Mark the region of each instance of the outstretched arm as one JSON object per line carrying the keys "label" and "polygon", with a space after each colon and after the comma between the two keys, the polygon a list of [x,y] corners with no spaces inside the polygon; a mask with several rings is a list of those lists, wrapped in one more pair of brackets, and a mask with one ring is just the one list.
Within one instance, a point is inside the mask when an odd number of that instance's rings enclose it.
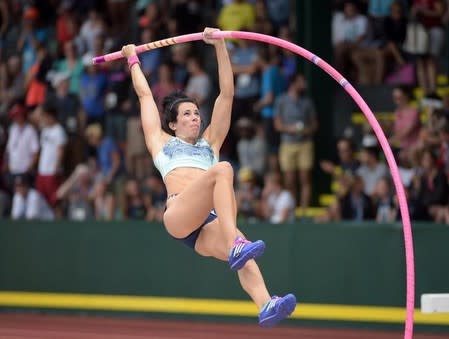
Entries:
{"label": "outstretched arm", "polygon": [[161,137],[164,133],[162,130],[159,112],[155,102],[150,88],[144,74],[141,69],[135,49],[135,45],[131,44],[123,47],[122,50],[122,54],[127,58],[130,69],[131,76],[134,89],[139,99],[141,115],[142,125],[145,137],[147,147],[152,154],[158,152],[163,142]]}
{"label": "outstretched arm", "polygon": [[218,29],[206,28],[204,32],[204,42],[215,45],[218,66],[219,84],[220,92],[215,102],[210,125],[204,133],[204,137],[208,140],[215,152],[218,154],[230,127],[232,107],[234,92],[234,81],[232,67],[226,47],[224,39],[211,39],[210,36],[212,32],[218,31]]}

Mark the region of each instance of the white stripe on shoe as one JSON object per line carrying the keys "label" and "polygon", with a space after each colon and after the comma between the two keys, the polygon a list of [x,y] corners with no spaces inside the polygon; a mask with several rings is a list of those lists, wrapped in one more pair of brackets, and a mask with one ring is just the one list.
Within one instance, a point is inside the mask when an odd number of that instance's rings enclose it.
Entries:
{"label": "white stripe on shoe", "polygon": [[266,307],[266,311],[268,311],[273,308],[274,308],[278,299],[278,298],[274,299],[271,299]]}

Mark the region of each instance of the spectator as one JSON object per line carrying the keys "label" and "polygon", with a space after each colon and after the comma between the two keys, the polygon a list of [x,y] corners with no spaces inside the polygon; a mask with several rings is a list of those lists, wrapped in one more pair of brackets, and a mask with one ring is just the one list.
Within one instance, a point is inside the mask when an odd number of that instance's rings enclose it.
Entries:
{"label": "spectator", "polygon": [[257,101],[260,89],[259,77],[258,76],[259,50],[257,45],[250,40],[241,39],[237,41],[236,46],[231,52],[231,60],[234,74],[236,78],[235,93],[233,107],[233,116],[238,117],[247,116],[251,118],[253,117],[253,104]]}
{"label": "spectator", "polygon": [[[153,85],[155,82],[157,71],[161,63],[162,57],[162,49],[154,49],[141,54],[140,58],[142,71],[148,79],[149,78],[150,85]],[[157,40],[155,30],[148,28],[144,28],[141,33],[141,43],[143,44]],[[119,64],[123,64],[122,62]]]}
{"label": "spectator", "polygon": [[[391,6],[391,15],[384,17],[379,17],[371,18],[372,30],[375,37],[371,36],[370,39],[366,39],[352,54],[352,59],[357,68],[358,80],[359,84],[382,84],[386,71],[386,65],[387,59],[392,58],[395,62],[396,67],[399,71],[405,65],[405,61],[402,55],[401,47],[405,40],[407,25],[407,20],[403,13],[402,7],[399,2],[393,2]],[[395,82],[399,83],[408,81],[405,77],[405,69],[402,69],[402,73],[398,73],[394,76],[398,79],[392,77],[388,78],[390,83]]]}
{"label": "spectator", "polygon": [[43,196],[35,189],[30,187],[29,179],[25,176],[16,176],[14,181],[15,187],[12,205],[11,218],[15,220],[19,219],[36,220],[53,220],[55,217],[53,212]]}
{"label": "spectator", "polygon": [[86,71],[82,73],[80,81],[81,88],[80,93],[80,97],[84,112],[86,112],[87,118],[86,124],[100,123],[104,127],[105,114],[104,99],[107,87],[107,76],[103,73],[99,73],[96,67],[92,63],[92,59],[93,55],[89,54],[85,54],[82,61]]}
{"label": "spectator", "polygon": [[242,168],[248,168],[252,170],[256,176],[258,181],[263,178],[266,169],[267,161],[267,142],[264,137],[261,125],[246,117],[243,117],[238,120],[236,125],[238,138],[237,147],[238,160],[239,164]]}
{"label": "spectator", "polygon": [[37,49],[37,56],[36,61],[31,67],[25,78],[26,98],[26,106],[30,108],[34,108],[43,103],[45,99],[47,91],[47,74],[51,68],[52,64],[52,60],[48,54],[47,48],[42,44],[38,44]]}
{"label": "spectator", "polygon": [[146,208],[144,202],[144,198],[142,193],[136,180],[130,177],[125,184],[124,192],[124,197],[122,200],[122,218],[125,220],[144,220],[146,215]]}
{"label": "spectator", "polygon": [[415,162],[416,158],[416,152],[419,152],[428,147],[433,148],[439,148],[445,141],[441,136],[442,132],[445,127],[447,119],[444,114],[443,110],[432,108],[427,109],[427,116],[425,120],[425,124],[423,124],[420,130],[419,140],[418,141],[415,150],[412,155]]}
{"label": "spectator", "polygon": [[361,163],[356,159],[355,155],[354,144],[350,139],[342,138],[337,141],[337,151],[338,159],[334,162],[327,160],[322,160],[320,163],[321,169],[325,172],[334,176],[337,178],[341,175],[347,173],[353,175],[355,174]]}
{"label": "spectator", "polygon": [[271,35],[275,35],[275,34],[272,21],[270,21],[269,16],[269,14],[267,10],[267,6],[266,1],[262,0],[257,0],[255,3],[255,22],[252,28],[254,31],[262,34]]}
{"label": "spectator", "polygon": [[278,32],[281,26],[288,26],[291,11],[292,9],[290,6],[290,0],[272,0],[267,2],[266,0],[267,12],[276,32]]}
{"label": "spectator", "polygon": [[53,75],[52,84],[54,91],[47,96],[47,100],[54,103],[55,106],[58,113],[58,121],[64,129],[68,137],[66,149],[67,154],[70,154],[70,157],[65,157],[64,162],[64,170],[66,175],[68,175],[74,171],[76,166],[82,162],[85,156],[85,142],[82,134],[86,121],[85,112],[82,110],[78,96],[69,92],[70,73],[66,72],[65,73],[59,72]]}
{"label": "spectator", "polygon": [[[140,115],[135,115],[134,113],[130,113],[127,119],[127,136],[134,136],[131,138],[127,137],[126,150],[126,167],[129,175],[133,176],[138,180],[142,180],[149,175],[153,173],[154,167],[151,157],[149,158],[142,128]],[[158,77],[152,87],[153,96],[161,114],[163,111],[162,104],[164,97],[174,92],[181,90],[181,87],[175,83],[173,75],[173,65],[169,62],[163,62],[158,69]],[[135,109],[130,109],[131,112],[135,112]],[[129,106],[133,106],[134,102]]]}
{"label": "spectator", "polygon": [[[312,187],[311,184],[311,172],[314,161],[314,148],[313,137],[318,127],[317,117],[314,104],[309,97],[305,96],[306,85],[304,77],[299,73],[292,79],[287,92],[276,99],[274,109],[274,123],[276,130],[281,133],[281,143],[279,153],[279,158],[280,166],[285,182],[285,186],[295,197],[299,197],[302,215],[304,215],[310,203]],[[297,190],[297,177],[300,188],[301,189]]]}
{"label": "spectator", "polygon": [[57,119],[58,113],[55,103],[47,100],[42,106],[42,111],[41,122],[42,128],[40,138],[41,149],[39,158],[37,178],[36,179],[36,188],[43,196],[52,207],[55,207],[58,200],[56,194],[57,189],[61,183],[61,176],[63,172],[63,163],[65,152],[65,147],[67,143],[67,136],[63,128]]}
{"label": "spectator", "polygon": [[262,71],[261,82],[260,97],[253,107],[254,111],[259,112],[262,119],[262,121],[265,137],[268,141],[268,162],[270,171],[278,168],[278,163],[279,133],[275,130],[273,118],[274,112],[274,103],[276,99],[284,90],[284,84],[283,84],[279,66],[279,59],[277,53],[270,51],[267,47],[260,56],[259,64]]}
{"label": "spectator", "polygon": [[245,29],[252,29],[254,25],[255,21],[255,9],[254,5],[245,0],[235,0],[230,3],[223,6],[220,11],[218,15],[218,27],[223,30],[237,31]]}
{"label": "spectator", "polygon": [[13,102],[22,98],[25,96],[25,78],[22,72],[21,67],[21,60],[19,56],[14,54],[7,59],[6,63],[1,63],[0,66],[0,115],[5,112],[11,106]]}
{"label": "spectator", "polygon": [[238,216],[244,220],[249,221],[253,221],[257,220],[260,216],[260,203],[261,189],[257,186],[256,182],[256,178],[253,171],[250,168],[244,167],[239,170],[238,175],[238,181],[236,189],[236,199],[238,212]]}
{"label": "spectator", "polygon": [[355,173],[348,172],[344,172],[336,178],[338,184],[336,194],[336,200],[328,206],[324,213],[314,218],[314,222],[320,222],[341,221],[342,217],[341,212],[341,202],[345,196],[349,194],[351,186],[354,180]]}
{"label": "spectator", "polygon": [[173,71],[175,82],[179,87],[184,88],[187,82],[188,76],[188,72],[186,62],[191,53],[191,44],[177,44],[170,47],[171,55],[171,59],[173,63],[174,67],[173,66]]}
{"label": "spectator", "polygon": [[413,193],[412,198],[414,201],[414,207],[412,217],[414,219],[428,221],[442,220],[441,214],[444,214],[444,210],[449,200],[449,188],[446,175],[445,175],[443,170],[437,167],[437,157],[434,151],[430,149],[426,149],[422,154],[420,171],[416,175],[413,180]]}
{"label": "spectator", "polygon": [[91,8],[88,12],[87,18],[82,24],[78,35],[76,41],[76,43],[81,55],[86,53],[95,54],[95,43],[96,39],[104,34],[106,30],[106,26],[103,18],[101,14],[95,9]]}
{"label": "spectator", "polygon": [[445,36],[443,20],[444,14],[446,10],[446,4],[444,0],[413,0],[411,11],[412,16],[418,20],[424,27],[428,35],[428,46],[427,53],[420,55],[417,61],[417,66],[418,84],[424,91],[426,95],[434,94],[436,90],[437,64],[438,58],[441,57],[444,43],[444,36]]}
{"label": "spectator", "polygon": [[209,99],[211,92],[211,80],[209,76],[205,71],[200,59],[196,56],[193,55],[188,58],[187,63],[187,67],[189,74],[189,78],[185,90],[185,94],[192,98],[196,100],[199,110],[201,114],[201,119],[203,123],[203,129],[210,123],[211,109]]}
{"label": "spectator", "polygon": [[[388,82],[388,77],[386,83],[391,83],[391,76],[401,75],[405,76],[401,79],[400,77],[394,81],[398,82],[402,81],[404,84],[408,81],[409,86],[414,84],[414,67],[412,63],[406,64],[406,59],[404,59],[404,53],[402,46],[405,41],[407,29],[407,19],[404,6],[398,1],[394,1],[391,6],[390,14],[385,21],[385,37],[386,43],[383,48],[381,62],[377,71],[383,76],[387,72],[392,70],[393,72],[390,77],[390,81]],[[407,76],[406,70],[411,70],[413,73],[407,80],[406,74]],[[393,63],[390,68],[387,63],[388,60],[392,60]]]}
{"label": "spectator", "polygon": [[295,219],[295,201],[291,192],[283,188],[281,181],[280,173],[276,172],[270,172],[265,177],[265,183],[261,197],[261,210],[265,219],[275,224],[291,222]]}
{"label": "spectator", "polygon": [[163,219],[163,215],[165,211],[167,196],[166,188],[161,178],[158,174],[151,174],[145,181],[143,190],[144,196],[144,201],[146,209],[146,215],[145,219],[148,221],[156,221],[161,222]]}
{"label": "spectator", "polygon": [[411,154],[418,141],[420,132],[421,125],[419,113],[417,109],[410,105],[411,98],[409,93],[405,87],[397,87],[393,89],[392,99],[396,107],[394,113],[394,122],[392,134],[389,139],[389,141],[398,151],[398,155],[405,160],[411,160]]}
{"label": "spectator", "polygon": [[360,176],[364,185],[364,192],[367,196],[371,197],[374,192],[376,184],[380,178],[385,177],[388,173],[387,167],[380,161],[379,152],[377,141],[374,136],[366,135],[363,139],[362,144],[363,148],[361,154],[361,165],[356,172],[357,176]]}
{"label": "spectator", "polygon": [[91,124],[86,129],[85,133],[88,144],[96,149],[98,167],[101,173],[103,180],[107,186],[107,190],[113,192],[117,195],[120,195],[121,191],[121,186],[123,185],[124,175],[123,161],[121,153],[116,143],[112,138],[103,135],[102,127],[98,124]]}
{"label": "spectator", "polygon": [[63,46],[63,50],[64,58],[55,64],[55,68],[57,72],[70,73],[70,92],[76,95],[80,95],[80,86],[81,76],[84,70],[84,66],[81,58],[79,57],[76,45],[75,45],[73,40],[65,42]]}
{"label": "spectator", "polygon": [[39,142],[37,133],[33,126],[27,122],[27,111],[23,104],[19,102],[13,105],[8,114],[12,121],[13,122],[9,128],[9,135],[6,147],[5,158],[5,163],[9,179],[6,183],[9,189],[13,189],[14,183],[14,177],[18,175],[26,176],[30,179],[34,177],[38,160]]}
{"label": "spectator", "polygon": [[260,90],[260,83],[258,73],[259,56],[259,51],[257,43],[250,40],[240,39],[235,42],[235,48],[230,51],[230,55],[234,76],[235,74],[235,92],[232,110],[230,134],[229,132],[222,147],[222,154],[226,154],[231,159],[237,158],[235,153],[237,138],[235,126],[236,120],[242,117],[247,117],[251,119],[260,120],[253,110],[253,107],[258,98]]}
{"label": "spectator", "polygon": [[104,105],[105,107],[105,133],[118,143],[120,150],[124,150],[126,146],[126,123],[127,115],[131,109],[132,106],[129,91],[131,87],[131,80],[129,74],[127,65],[120,60],[115,60],[110,63],[110,68],[107,74],[108,78]]}
{"label": "spectator", "polygon": [[384,0],[380,1],[376,0],[367,0],[368,4],[367,12],[368,16],[369,22],[368,36],[371,41],[383,41],[385,34],[385,23],[386,19],[390,13],[390,10],[394,0]]}
{"label": "spectator", "polygon": [[163,112],[163,108],[162,105],[164,97],[174,92],[181,91],[181,87],[175,83],[173,75],[173,65],[168,62],[163,62],[158,68],[158,74],[157,79],[152,86],[152,90],[155,101],[158,107],[159,112]]}
{"label": "spectator", "polygon": [[76,36],[78,28],[74,11],[72,9],[72,0],[63,0],[59,5],[55,27],[56,33],[56,38],[58,42],[59,48],[60,52],[67,42],[72,41]]}
{"label": "spectator", "polygon": [[351,177],[348,184],[348,192],[338,199],[338,210],[339,214],[336,220],[341,220],[360,221],[373,219],[375,215],[374,209],[371,198],[363,191],[366,191],[363,179],[359,174]]}
{"label": "spectator", "polygon": [[[147,4],[143,13],[139,18],[138,23],[142,30],[148,29],[154,32],[160,32],[163,26],[163,20],[164,18],[161,12],[160,5],[158,1],[152,1]],[[147,43],[153,40],[149,40],[144,42]],[[159,38],[157,36],[156,40]]]}
{"label": "spectator", "polygon": [[[281,71],[283,78],[283,82],[286,84],[290,83],[291,79],[297,74],[297,58],[296,54],[289,50],[283,48],[281,51]],[[290,30],[288,26],[280,26],[278,37],[282,39],[290,42],[294,42],[294,39]]]}
{"label": "spectator", "polygon": [[114,220],[115,216],[115,212],[117,202],[116,201],[114,193],[109,185],[103,180],[100,180],[95,183],[93,191],[91,195],[91,199],[93,200],[94,208],[95,220],[104,220],[109,221]]}
{"label": "spectator", "polygon": [[391,182],[388,178],[385,177],[380,179],[376,184],[375,190],[373,194],[373,201],[375,205],[376,213],[376,222],[381,223],[389,223],[393,222],[397,219],[398,213],[398,209],[394,199]]}
{"label": "spectator", "polygon": [[34,7],[26,7],[23,13],[22,22],[22,26],[20,30],[20,35],[17,41],[17,50],[22,53],[22,70],[24,74],[27,74],[37,59],[37,54],[38,46],[42,46],[48,39],[48,34],[47,30],[39,25],[39,11]]}
{"label": "spectator", "polygon": [[79,164],[70,176],[58,189],[56,195],[59,200],[64,200],[68,203],[66,207],[67,211],[66,216],[70,220],[82,221],[92,219],[94,216],[92,205],[90,201],[90,197],[94,182],[94,174],[90,171],[88,166],[84,164]]}
{"label": "spectator", "polygon": [[359,48],[367,33],[368,21],[365,15],[359,14],[356,3],[352,0],[345,0],[344,5],[343,12],[336,12],[333,17],[332,22],[332,43],[334,47],[335,61],[336,68],[342,73],[351,75],[350,69],[351,63],[351,56],[353,52]]}

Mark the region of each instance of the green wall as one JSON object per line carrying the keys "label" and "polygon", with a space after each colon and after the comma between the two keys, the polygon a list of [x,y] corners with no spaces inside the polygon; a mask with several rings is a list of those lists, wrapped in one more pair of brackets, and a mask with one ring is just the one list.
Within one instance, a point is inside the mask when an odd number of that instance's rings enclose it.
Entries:
{"label": "green wall", "polygon": [[[2,221],[0,228],[0,290],[92,293],[164,296],[179,296],[203,298],[248,299],[239,286],[236,274],[229,270],[227,264],[208,258],[199,257],[184,245],[171,239],[160,224],[136,223],[91,223],[59,222],[51,223],[35,222],[31,223]],[[351,224],[311,224],[299,223],[287,225],[260,224],[241,227],[251,239],[264,239],[267,244],[267,250],[259,262],[271,292],[281,294],[291,291],[304,303],[328,303],[405,306],[405,275],[402,230],[400,225]],[[425,292],[449,293],[449,271],[447,267],[449,260],[449,227],[442,225],[414,224],[416,259],[416,282],[417,307],[419,307],[419,296]]]}
{"label": "green wall", "polygon": [[[316,162],[313,174],[313,180],[314,188],[313,201],[317,204],[320,192],[329,192],[330,182],[330,178],[319,169],[318,159],[333,159],[335,156],[334,130],[333,99],[335,91],[343,91],[337,83],[328,75],[313,63],[305,59],[298,57],[298,63],[300,71],[304,74],[308,84],[308,94],[315,103],[319,122],[319,128],[315,137],[315,156]],[[307,49],[333,66],[333,52],[331,42],[331,2],[320,0],[303,0],[295,2],[296,8],[296,39],[295,43]]]}

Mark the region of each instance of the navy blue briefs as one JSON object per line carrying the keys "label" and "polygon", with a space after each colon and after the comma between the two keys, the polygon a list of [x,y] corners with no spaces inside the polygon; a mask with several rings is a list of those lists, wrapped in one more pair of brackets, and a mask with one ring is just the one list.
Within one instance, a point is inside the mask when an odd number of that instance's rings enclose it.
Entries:
{"label": "navy blue briefs", "polygon": [[182,242],[193,249],[195,249],[195,245],[201,231],[203,227],[217,218],[217,216],[215,210],[216,209],[212,209],[210,213],[204,222],[197,229],[187,236],[183,238],[173,238]]}

